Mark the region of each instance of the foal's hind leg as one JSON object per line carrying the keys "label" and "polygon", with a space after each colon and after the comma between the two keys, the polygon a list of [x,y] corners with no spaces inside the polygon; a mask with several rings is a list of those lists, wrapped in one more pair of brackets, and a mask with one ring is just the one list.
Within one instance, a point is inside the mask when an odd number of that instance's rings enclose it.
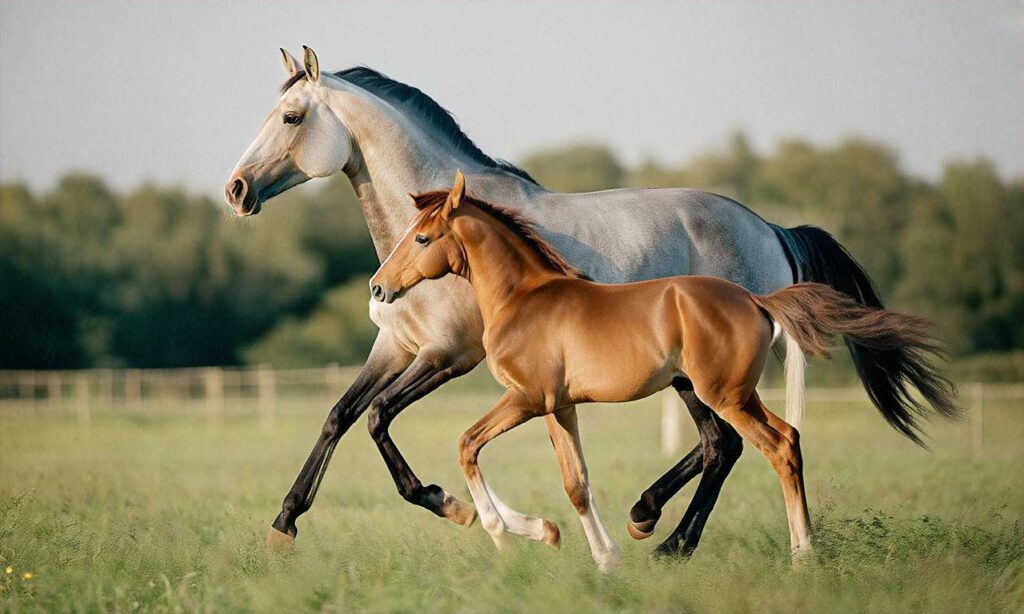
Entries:
{"label": "foal's hind leg", "polygon": [[590,487],[588,473],[579,436],[577,417],[574,405],[562,409],[545,417],[562,473],[565,490],[578,513],[595,562],[602,571],[607,571],[618,562],[619,550],[599,516]]}
{"label": "foal's hind leg", "polygon": [[791,537],[791,549],[795,556],[810,549],[810,523],[802,471],[802,461],[797,430],[765,408],[756,392],[752,392],[747,400],[741,405],[724,406],[718,409],[719,415],[727,421],[748,441],[766,456],[778,475],[782,486],[786,504]]}

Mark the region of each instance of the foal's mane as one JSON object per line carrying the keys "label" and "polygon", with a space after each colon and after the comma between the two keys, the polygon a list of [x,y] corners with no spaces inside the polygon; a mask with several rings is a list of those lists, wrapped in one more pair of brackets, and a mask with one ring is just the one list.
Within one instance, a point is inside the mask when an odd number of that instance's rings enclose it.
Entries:
{"label": "foal's mane", "polygon": [[[533,222],[519,212],[465,194],[462,198],[462,205],[467,203],[476,207],[488,214],[508,229],[539,255],[552,269],[571,278],[590,279],[586,274],[568,262],[556,248],[540,236]],[[450,192],[441,190],[426,192],[413,196],[415,207],[426,215],[438,210],[447,200]]]}
{"label": "foal's mane", "polygon": [[[451,113],[419,89],[394,80],[371,68],[362,65],[333,73],[327,73],[358,87],[382,99],[411,116],[420,120],[426,128],[475,162],[487,167],[508,172],[537,185],[536,181],[524,170],[504,160],[492,158],[483,152],[462,130]],[[299,70],[282,85],[280,92],[284,93],[296,83],[305,77],[305,71]]]}

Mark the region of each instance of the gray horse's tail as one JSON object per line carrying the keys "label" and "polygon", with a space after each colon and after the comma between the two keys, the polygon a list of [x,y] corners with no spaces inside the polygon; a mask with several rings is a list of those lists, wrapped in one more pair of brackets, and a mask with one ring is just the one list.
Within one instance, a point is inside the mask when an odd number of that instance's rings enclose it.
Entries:
{"label": "gray horse's tail", "polygon": [[[919,435],[919,418],[930,413],[927,406],[913,397],[912,389],[917,389],[932,408],[941,415],[951,417],[956,413],[950,410],[947,392],[929,373],[920,369],[917,361],[911,359],[902,347],[869,347],[846,336],[845,341],[862,384],[872,402],[891,426],[919,445],[923,445]],[[814,282],[827,285],[847,295],[866,307],[884,309],[884,305],[870,279],[861,266],[835,238],[823,229],[811,226],[788,228],[771,225],[783,246],[794,273],[794,282]]]}

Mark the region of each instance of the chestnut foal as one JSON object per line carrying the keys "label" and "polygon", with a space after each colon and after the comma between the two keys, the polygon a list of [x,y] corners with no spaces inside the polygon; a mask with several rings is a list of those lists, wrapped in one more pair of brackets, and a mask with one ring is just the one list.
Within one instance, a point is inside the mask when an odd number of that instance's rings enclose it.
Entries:
{"label": "chestnut foal", "polygon": [[515,512],[499,500],[485,482],[477,463],[479,452],[490,440],[536,416],[547,419],[568,496],[579,514],[595,561],[604,570],[616,562],[618,550],[597,514],[577,429],[575,405],[590,402],[621,402],[643,398],[672,385],[693,390],[699,398],[767,457],[781,480],[789,522],[792,553],[799,554],[810,548],[810,529],[797,430],[765,408],[755,391],[777,326],[793,337],[804,351],[826,357],[832,336],[840,334],[872,348],[904,348],[927,380],[941,387],[946,382],[925,359],[925,353],[939,351],[928,337],[924,319],[862,306],[828,286],[804,282],[765,296],[754,295],[737,284],[711,277],[683,276],[619,285],[598,284],[587,280],[538,235],[519,213],[466,196],[461,171],[451,192],[430,192],[413,197],[420,214],[370,282],[373,299],[390,303],[424,279],[438,279],[452,272],[469,280],[483,317],[488,369],[507,390],[495,406],[460,438],[460,462],[482,524],[500,548],[508,531],[557,546],[560,534],[554,523]]}

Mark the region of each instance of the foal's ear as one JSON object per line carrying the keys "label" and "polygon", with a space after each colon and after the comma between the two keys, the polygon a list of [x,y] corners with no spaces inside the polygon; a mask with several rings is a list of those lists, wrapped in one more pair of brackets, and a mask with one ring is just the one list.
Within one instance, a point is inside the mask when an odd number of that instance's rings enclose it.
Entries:
{"label": "foal's ear", "polygon": [[447,219],[451,212],[459,207],[462,199],[465,193],[465,178],[460,168],[457,173],[453,187],[449,194],[445,204],[442,210],[442,218]]}
{"label": "foal's ear", "polygon": [[284,48],[280,48],[283,63],[286,71],[289,77],[295,76],[299,69],[298,61],[287,51]]}
{"label": "foal's ear", "polygon": [[312,49],[304,45],[304,65],[307,79],[312,83],[317,83],[319,80],[320,74],[317,56]]}

